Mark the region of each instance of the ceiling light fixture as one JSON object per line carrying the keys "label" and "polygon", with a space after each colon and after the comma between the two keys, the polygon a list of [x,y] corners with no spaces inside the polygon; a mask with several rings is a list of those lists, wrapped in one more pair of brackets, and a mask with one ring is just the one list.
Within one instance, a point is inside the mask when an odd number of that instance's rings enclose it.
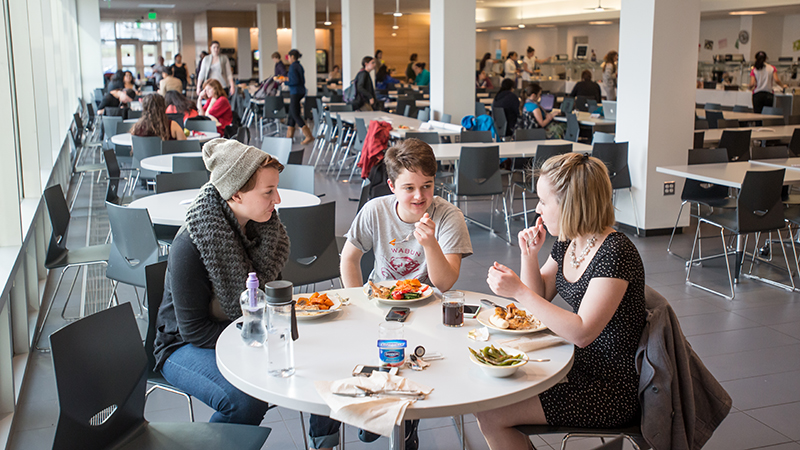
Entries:
{"label": "ceiling light fixture", "polygon": [[765,11],[732,11],[734,12],[729,12],[729,15],[738,15],[742,16],[751,15],[760,15],[768,13]]}
{"label": "ceiling light fixture", "polygon": [[583,8],[586,10],[594,11],[597,12],[601,12],[610,10],[614,10],[614,8],[607,7],[603,7],[601,4],[601,0],[598,0],[598,5],[595,7]]}
{"label": "ceiling light fixture", "polygon": [[393,15],[395,17],[402,17],[403,13],[400,12],[399,4],[399,0],[396,0],[396,10]]}
{"label": "ceiling light fixture", "polygon": [[138,8],[149,9],[173,9],[175,8],[175,4],[154,4],[144,3],[138,5]]}
{"label": "ceiling light fixture", "polygon": [[517,27],[512,27],[508,26],[506,27],[502,27],[499,29],[504,30],[516,30],[519,28]]}
{"label": "ceiling light fixture", "polygon": [[486,29],[476,29],[476,32],[485,32],[488,30]]}
{"label": "ceiling light fixture", "polygon": [[589,24],[592,25],[609,25],[613,23],[614,22],[608,21],[590,21]]}
{"label": "ceiling light fixture", "polygon": [[540,24],[535,26],[538,28],[554,28],[557,26],[550,24]]}
{"label": "ceiling light fixture", "polygon": [[324,23],[325,26],[329,26],[332,24],[330,20],[329,13],[329,2],[330,1],[326,0],[326,19]]}
{"label": "ceiling light fixture", "polygon": [[525,24],[523,22],[523,6],[520,6],[519,15],[519,21],[518,28],[522,29],[525,28]]}
{"label": "ceiling light fixture", "polygon": [[397,17],[394,17],[393,20],[393,24],[392,29],[396,30],[400,28],[399,27],[397,23]]}
{"label": "ceiling light fixture", "polygon": [[285,22],[286,17],[286,13],[284,11],[284,14],[282,16],[282,30],[287,30],[288,28],[286,26]]}

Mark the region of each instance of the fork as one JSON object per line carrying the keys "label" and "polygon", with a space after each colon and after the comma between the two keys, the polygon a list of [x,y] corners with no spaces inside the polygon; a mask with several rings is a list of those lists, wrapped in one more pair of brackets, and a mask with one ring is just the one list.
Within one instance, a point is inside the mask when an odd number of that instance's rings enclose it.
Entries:
{"label": "fork", "polygon": [[414,234],[414,230],[412,230],[404,239],[396,243],[404,243],[409,241],[413,235]]}

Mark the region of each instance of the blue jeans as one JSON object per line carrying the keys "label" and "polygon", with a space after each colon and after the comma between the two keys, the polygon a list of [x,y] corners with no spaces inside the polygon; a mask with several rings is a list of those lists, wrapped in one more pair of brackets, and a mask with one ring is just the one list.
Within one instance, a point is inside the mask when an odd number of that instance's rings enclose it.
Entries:
{"label": "blue jeans", "polygon": [[217,367],[214,349],[206,349],[187,344],[173,352],[165,362],[161,370],[163,377],[173,385],[205,403],[216,411],[209,420],[212,422],[257,425],[261,423],[268,408],[268,404],[253,398],[237,389],[224,378]]}
{"label": "blue jeans", "polygon": [[339,432],[340,422],[325,416],[310,414],[309,429],[310,445],[312,449],[329,448],[339,445]]}

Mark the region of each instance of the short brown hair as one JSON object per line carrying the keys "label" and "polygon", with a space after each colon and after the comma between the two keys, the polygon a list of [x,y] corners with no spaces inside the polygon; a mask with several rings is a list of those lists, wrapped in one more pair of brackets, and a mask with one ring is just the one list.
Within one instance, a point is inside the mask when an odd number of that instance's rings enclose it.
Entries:
{"label": "short brown hair", "polygon": [[612,187],[606,166],[602,161],[587,154],[569,153],[548,158],[538,171],[539,177],[546,177],[551,184],[561,209],[559,221],[559,241],[571,240],[579,236],[602,233],[605,228],[612,226],[615,222],[614,208],[612,200]]}
{"label": "short brown hair", "polygon": [[268,168],[272,168],[276,169],[280,174],[284,168],[284,167],[278,160],[270,155],[267,155],[267,157],[258,168],[250,177],[248,180],[238,191],[243,193],[250,191],[255,188],[256,180],[257,173],[261,170]]}
{"label": "short brown hair", "polygon": [[581,77],[582,81],[592,81],[592,72],[588,70],[584,70],[581,74]]}
{"label": "short brown hair", "polygon": [[431,147],[427,143],[415,138],[410,138],[402,141],[387,150],[384,159],[388,176],[393,184],[403,169],[411,172],[419,172],[426,176],[435,177],[437,170],[437,164],[435,156]]}
{"label": "short brown hair", "polygon": [[214,89],[214,93],[215,97],[226,97],[226,93],[224,89],[219,81],[215,79],[207,79],[203,85],[203,89],[210,85]]}
{"label": "short brown hair", "polygon": [[279,52],[273,52],[271,56],[274,59],[281,59],[281,56]]}

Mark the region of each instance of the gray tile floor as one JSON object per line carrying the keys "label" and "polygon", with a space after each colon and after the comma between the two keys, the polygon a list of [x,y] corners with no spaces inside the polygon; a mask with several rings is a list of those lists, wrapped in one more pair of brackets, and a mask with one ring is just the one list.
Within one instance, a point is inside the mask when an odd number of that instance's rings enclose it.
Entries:
{"label": "gray tile floor", "polygon": [[[734,409],[704,448],[730,450],[768,447],[777,450],[800,450],[800,295],[744,278],[737,288],[735,301],[729,301],[686,285],[683,260],[665,253],[668,237],[632,238],[643,257],[648,283],[667,297],[678,314],[684,332],[703,361],[728,391],[734,400]],[[32,354],[8,449],[43,449],[51,446],[58,414],[57,399],[50,354]],[[469,226],[475,253],[464,261],[456,288],[489,293],[485,280],[486,269],[496,260],[519,269],[518,249],[507,245],[500,238],[474,226]],[[268,412],[263,423],[273,429],[265,449],[301,449],[303,445],[298,412],[277,408]],[[345,233],[355,213],[357,202],[347,200],[358,196],[359,186],[335,181],[321,174],[316,174],[317,194],[325,193],[323,201],[337,201],[337,234]],[[457,435],[451,418],[422,420],[420,427],[421,449],[459,449]],[[149,421],[188,421],[185,399],[158,390],[148,400],[145,415]],[[75,212],[70,237],[78,246],[84,244],[89,192],[95,196],[104,194],[104,185],[92,190],[84,188]],[[698,280],[720,289],[726,288],[724,262],[716,259],[692,271]],[[473,417],[468,416],[465,436],[471,449],[487,448]],[[387,448],[386,438],[369,445],[359,442],[354,428],[346,427],[347,449]],[[558,448],[560,436],[533,437],[536,448]],[[673,245],[676,251],[687,256],[691,248],[691,236],[679,235]],[[208,420],[212,411],[200,402],[194,401],[196,421]],[[600,444],[596,439],[570,441],[570,448],[593,448]],[[64,324],[55,311],[45,331],[51,332]],[[95,211],[92,228],[106,226],[103,212]],[[780,273],[768,267],[757,267],[758,273],[780,278]],[[473,203],[469,210],[475,213],[488,210],[488,203]],[[124,299],[135,299],[132,289],[123,286],[121,293]],[[720,247],[717,241],[709,239],[704,250],[710,252]],[[512,234],[522,228],[522,221],[514,221]],[[63,305],[65,293],[60,293],[56,306]],[[499,228],[501,223],[496,216],[495,224]]]}

